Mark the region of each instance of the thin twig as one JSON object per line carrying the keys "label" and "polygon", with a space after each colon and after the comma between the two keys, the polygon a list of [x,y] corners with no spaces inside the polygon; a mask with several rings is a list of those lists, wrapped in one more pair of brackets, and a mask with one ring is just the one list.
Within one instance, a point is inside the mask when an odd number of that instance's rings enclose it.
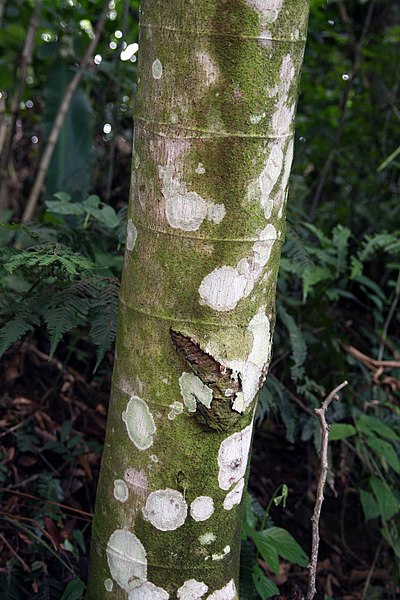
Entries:
{"label": "thin twig", "polygon": [[21,564],[25,572],[30,572],[30,570],[28,566],[22,558],[20,557],[16,551],[2,534],[0,532],[0,538],[10,551]]}
{"label": "thin twig", "polygon": [[382,539],[381,539],[376,550],[373,561],[369,570],[367,578],[364,586],[362,595],[361,600],[365,600],[366,599],[366,595],[371,581],[371,579],[375,570],[376,564],[378,560],[380,553],[382,549]]}
{"label": "thin twig", "polygon": [[56,145],[67,113],[73,96],[82,77],[85,71],[92,59],[94,51],[97,45],[104,27],[108,9],[109,1],[107,0],[95,30],[95,34],[89,45],[78,70],[67,87],[63,100],[60,106],[44,151],[39,164],[37,175],[23,214],[21,219],[23,223],[30,221],[33,216]]}
{"label": "thin twig", "polygon": [[316,593],[316,586],[315,588],[318,557],[319,543],[319,523],[322,505],[324,498],[324,491],[328,470],[328,449],[329,427],[326,420],[326,413],[332,401],[338,398],[338,392],[349,383],[345,380],[333,390],[324,400],[321,407],[314,410],[320,422],[321,432],[321,438],[320,463],[321,467],[317,490],[317,496],[313,513],[311,520],[312,524],[312,539],[311,560],[309,566],[309,578],[307,596],[307,600],[313,600]]}
{"label": "thin twig", "polygon": [[77,509],[68,505],[63,504],[41,498],[37,496],[25,493],[15,491],[8,488],[0,488],[0,492],[4,493],[8,493],[14,495],[31,499],[41,502],[59,507],[70,511],[91,519],[93,518],[93,513],[91,513]]}
{"label": "thin twig", "polygon": [[382,361],[386,341],[389,327],[396,310],[398,304],[400,299],[400,272],[399,270],[396,286],[394,298],[391,305],[383,327],[380,347],[378,353],[378,361]]}
{"label": "thin twig", "polygon": [[0,24],[1,24],[3,17],[5,8],[6,0],[0,0]]}
{"label": "thin twig", "polygon": [[13,138],[21,101],[26,82],[26,78],[29,66],[32,60],[34,45],[36,31],[38,27],[42,0],[36,0],[35,5],[30,20],[24,47],[22,53],[17,85],[10,106],[11,119],[8,123],[4,144],[1,155],[1,180],[0,203],[1,205],[7,190],[7,176],[8,166],[10,158]]}

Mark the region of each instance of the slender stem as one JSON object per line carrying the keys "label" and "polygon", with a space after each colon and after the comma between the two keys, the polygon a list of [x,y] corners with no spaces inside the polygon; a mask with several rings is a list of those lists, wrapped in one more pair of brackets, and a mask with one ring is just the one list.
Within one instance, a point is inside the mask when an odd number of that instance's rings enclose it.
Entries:
{"label": "slender stem", "polygon": [[34,8],[32,13],[22,54],[18,77],[18,82],[12,99],[10,108],[11,118],[8,124],[5,135],[4,146],[1,153],[1,178],[0,205],[6,193],[7,187],[7,173],[11,152],[16,122],[20,108],[20,104],[25,86],[28,68],[31,63],[34,45],[35,36],[39,23],[39,19],[42,2],[42,0],[36,0]]}
{"label": "slender stem", "polygon": [[337,393],[349,383],[345,380],[333,390],[324,400],[321,407],[314,410],[320,422],[321,432],[322,439],[321,439],[320,462],[321,469],[317,489],[317,496],[311,521],[312,523],[312,539],[311,560],[309,566],[309,578],[307,596],[307,600],[313,600],[316,593],[316,586],[315,588],[319,545],[319,523],[322,505],[324,498],[324,491],[328,470],[328,449],[329,427],[326,418],[326,413],[332,401],[338,398]]}
{"label": "slender stem", "polygon": [[83,75],[84,71],[90,62],[103,30],[107,14],[109,1],[107,0],[95,30],[95,36],[91,41],[78,70],[68,86],[58,112],[48,139],[47,144],[40,161],[37,175],[22,217],[22,223],[27,222],[32,219],[44,182],[65,118],[75,91]]}
{"label": "slender stem", "polygon": [[2,534],[0,532],[0,538],[10,551],[21,564],[25,572],[30,572],[30,570],[28,566],[25,562],[18,554],[16,551]]}
{"label": "slender stem", "polygon": [[327,176],[335,156],[346,120],[347,116],[348,103],[349,97],[353,87],[355,74],[358,70],[361,60],[361,51],[371,22],[376,0],[372,0],[369,5],[366,17],[364,22],[362,31],[354,52],[353,64],[347,85],[344,91],[341,102],[341,112],[334,139],[332,145],[332,149],[329,154],[321,171],[314,196],[311,209],[311,214],[314,214],[320,200]]}
{"label": "slender stem", "polygon": [[378,354],[378,361],[382,361],[389,326],[395,313],[398,303],[400,299],[400,270],[399,272],[396,285],[395,294],[383,327],[382,333],[381,342]]}

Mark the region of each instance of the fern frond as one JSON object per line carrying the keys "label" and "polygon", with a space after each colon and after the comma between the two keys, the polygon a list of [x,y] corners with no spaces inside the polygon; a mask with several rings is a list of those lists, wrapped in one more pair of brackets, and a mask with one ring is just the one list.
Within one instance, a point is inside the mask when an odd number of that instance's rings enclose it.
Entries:
{"label": "fern frond", "polygon": [[[17,302],[14,295],[12,304],[7,304],[5,301],[0,308],[0,319],[1,323],[0,330],[0,358],[4,353],[13,343],[17,341],[25,334],[40,325],[40,318],[35,296],[30,299],[24,298]],[[5,295],[3,299],[8,298]]]}
{"label": "fern frond", "polygon": [[76,275],[79,270],[89,270],[93,268],[93,263],[81,254],[73,252],[70,248],[62,244],[56,243],[47,243],[34,246],[26,250],[16,250],[7,257],[4,267],[9,273],[13,273],[17,269],[22,268],[26,270],[30,270],[34,268],[45,268],[52,267],[66,272],[71,275]]}
{"label": "fern frond", "polygon": [[400,252],[400,231],[396,231],[393,233],[389,233],[385,232],[366,236],[364,241],[362,250],[359,253],[359,258],[361,262],[365,262],[371,258],[376,252],[381,251],[391,253],[391,254]]}
{"label": "fern frond", "polygon": [[73,328],[86,322],[89,309],[89,299],[83,294],[79,284],[74,283],[61,286],[44,305],[42,315],[49,332],[51,344],[50,353],[50,357],[52,357],[56,349],[59,342],[64,334],[72,330]]}
{"label": "fern frond", "polygon": [[307,345],[303,333],[292,316],[287,313],[282,304],[278,304],[278,313],[289,334],[291,346],[291,355],[294,363],[291,369],[292,377],[294,381],[297,381],[304,376],[304,365],[307,355]]}
{"label": "fern frond", "polygon": [[89,319],[91,324],[90,337],[96,347],[96,352],[97,358],[94,371],[96,371],[106,352],[110,347],[115,339],[117,322],[119,282],[114,279],[109,279],[106,284],[102,286],[96,298],[92,301]]}

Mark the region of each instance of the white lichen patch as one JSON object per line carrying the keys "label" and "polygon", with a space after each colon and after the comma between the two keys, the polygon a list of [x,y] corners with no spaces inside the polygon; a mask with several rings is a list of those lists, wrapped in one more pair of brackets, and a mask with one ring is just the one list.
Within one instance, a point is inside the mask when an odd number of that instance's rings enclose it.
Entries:
{"label": "white lichen patch", "polygon": [[166,199],[166,215],[168,222],[171,227],[187,231],[196,231],[201,225],[207,215],[207,204],[204,199],[195,192],[189,192],[186,194],[176,194]]}
{"label": "white lichen patch", "polygon": [[177,596],[179,600],[197,600],[201,599],[208,590],[208,586],[203,582],[199,582],[194,579],[190,579],[185,582],[177,591]]}
{"label": "white lichen patch", "polygon": [[186,519],[188,508],[186,503],[182,494],[176,490],[168,489],[158,490],[153,492],[148,496],[145,507],[142,510],[144,518],[152,524],[156,529],[163,531],[171,531],[176,529],[183,525]]}
{"label": "white lichen patch", "polygon": [[264,112],[258,115],[251,115],[249,119],[252,125],[253,124],[259,124],[264,117],[265,119],[266,113]]}
{"label": "white lichen patch", "polygon": [[129,494],[128,488],[124,480],[118,479],[114,481],[114,490],[113,492],[116,499],[121,502],[126,502],[128,498]]}
{"label": "white lichen patch", "polygon": [[113,589],[114,584],[113,583],[112,579],[108,578],[104,580],[104,586],[106,590],[106,591],[111,592]]}
{"label": "white lichen patch", "polygon": [[131,468],[126,468],[124,475],[124,479],[128,487],[132,489],[136,496],[142,497],[146,497],[148,490],[148,483],[146,474],[144,470],[138,470]]}
{"label": "white lichen patch", "polygon": [[137,230],[132,220],[128,218],[127,231],[126,246],[129,251],[132,251],[135,245],[137,238]]}
{"label": "white lichen patch", "polygon": [[236,267],[228,266],[223,266],[215,269],[203,278],[199,288],[200,304],[206,305],[217,311],[222,312],[233,310],[241,299],[249,296],[259,278],[262,274],[271,254],[273,245],[277,238],[277,233],[275,228],[272,224],[268,224],[259,234],[259,239],[253,243],[253,256],[244,258],[239,261]]}
{"label": "white lichen patch", "polygon": [[128,592],[139,582],[144,582],[147,578],[147,565],[146,552],[140,540],[132,533],[124,529],[120,529],[112,533],[108,541],[106,549],[107,560],[111,575],[114,581],[123,589]]}
{"label": "white lichen patch", "polygon": [[209,203],[207,209],[207,218],[216,224],[222,223],[221,222],[225,216],[226,212],[225,205],[222,203],[218,204],[214,203]]}
{"label": "white lichen patch", "polygon": [[237,595],[236,587],[233,578],[228,584],[221,589],[214,592],[206,598],[208,600],[236,600]]}
{"label": "white lichen patch", "polygon": [[159,79],[162,77],[163,71],[163,67],[161,62],[158,58],[153,61],[152,66],[152,74],[154,79]]}
{"label": "white lichen patch", "polygon": [[206,533],[199,536],[199,538],[198,538],[201,545],[204,546],[212,544],[217,539],[215,534],[212,532],[206,532]]}
{"label": "white lichen patch", "polygon": [[170,596],[164,589],[157,586],[150,582],[146,581],[141,585],[133,589],[129,594],[128,600],[168,600]]}
{"label": "white lichen patch", "polygon": [[219,67],[213,61],[211,55],[204,51],[198,51],[196,54],[201,67],[204,74],[204,83],[206,87],[213,85],[218,80],[219,76]]}
{"label": "white lichen patch", "polygon": [[183,413],[183,410],[184,406],[182,402],[176,401],[169,405],[170,411],[168,414],[168,419],[171,420],[175,419],[175,417]]}
{"label": "white lichen patch", "polygon": [[146,402],[137,396],[132,396],[129,401],[125,410],[122,414],[122,419],[125,423],[129,438],[139,450],[147,450],[153,443],[153,437],[156,431],[156,428],[153,416]]}
{"label": "white lichen patch", "polygon": [[205,349],[207,353],[211,355],[219,362],[232,370],[236,379],[239,375],[242,385],[242,391],[237,393],[232,405],[233,409],[238,412],[243,412],[253,401],[260,385],[260,380],[264,370],[270,361],[271,347],[272,344],[270,322],[264,311],[264,307],[260,307],[259,310],[249,323],[247,331],[251,336],[252,341],[250,351],[245,358],[235,358],[220,354],[218,342],[209,341]]}
{"label": "white lichen patch", "polygon": [[220,488],[224,490],[229,490],[231,486],[244,477],[246,471],[251,441],[252,431],[252,424],[240,431],[235,433],[223,440],[220,446],[218,454],[218,464],[219,468],[218,479]]}
{"label": "white lichen patch", "polygon": [[244,487],[244,478],[241,478],[235,486],[227,495],[224,501],[223,505],[225,510],[230,510],[236,505],[240,504],[242,499]]}
{"label": "white lichen patch", "polygon": [[190,509],[190,513],[193,519],[200,522],[209,519],[214,512],[214,503],[212,498],[207,496],[198,496],[191,504]]}
{"label": "white lichen patch", "polygon": [[[198,230],[206,218],[217,224],[219,224],[225,215],[225,208],[223,204],[218,204],[203,198],[196,192],[189,190],[187,184],[181,180],[182,157],[188,150],[188,145],[183,142],[177,148],[175,143],[170,149],[167,155],[167,163],[158,167],[159,175],[161,183],[161,191],[165,201],[165,216],[168,223],[172,228],[192,232]],[[196,173],[201,174],[206,172],[201,162],[195,169]]]}
{"label": "white lichen patch", "polygon": [[282,8],[283,0],[245,0],[248,6],[252,8],[259,14],[262,24],[272,23],[276,21]]}
{"label": "white lichen patch", "polygon": [[197,402],[199,402],[209,409],[213,398],[213,393],[211,389],[201,381],[198,377],[191,373],[184,372],[179,379],[179,382],[181,393],[184,403],[190,412],[195,412],[197,408]]}
{"label": "white lichen patch", "polygon": [[221,553],[214,553],[211,555],[211,559],[214,561],[219,561],[221,560],[230,553],[231,549],[229,545],[227,545],[223,550]]}
{"label": "white lichen patch", "polygon": [[168,222],[171,227],[185,231],[195,231],[199,229],[205,218],[217,224],[221,222],[226,213],[224,205],[205,201],[200,195],[195,192],[188,192],[184,194],[177,193],[167,198],[165,206],[166,216]]}

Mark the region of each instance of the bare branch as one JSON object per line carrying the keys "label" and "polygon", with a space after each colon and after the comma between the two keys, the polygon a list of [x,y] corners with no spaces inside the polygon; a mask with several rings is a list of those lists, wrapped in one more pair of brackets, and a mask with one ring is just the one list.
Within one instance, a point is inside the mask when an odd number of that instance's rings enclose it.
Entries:
{"label": "bare branch", "polygon": [[95,30],[95,34],[82,60],[78,70],[68,86],[58,112],[48,139],[47,144],[40,161],[37,175],[22,217],[22,222],[24,223],[31,220],[33,216],[55,148],[57,142],[74,93],[83,75],[85,69],[92,60],[93,54],[99,40],[104,27],[109,3],[107,0]]}
{"label": "bare branch", "polygon": [[12,119],[5,121],[6,125],[4,140],[4,146],[1,153],[1,181],[0,202],[2,203],[7,191],[7,171],[11,153],[12,143],[14,136],[15,127],[25,86],[28,69],[32,59],[36,31],[38,27],[42,0],[36,0],[29,24],[28,30],[21,58],[21,63],[19,68],[18,81],[11,103],[10,111]]}
{"label": "bare branch", "polygon": [[321,439],[320,462],[321,467],[317,490],[317,496],[313,513],[311,520],[312,524],[312,539],[311,560],[309,566],[309,578],[307,596],[307,600],[313,600],[316,593],[316,586],[315,588],[318,556],[319,544],[319,523],[322,505],[324,498],[324,491],[328,470],[328,450],[329,426],[326,420],[326,413],[332,401],[338,399],[338,392],[349,383],[345,380],[333,390],[324,400],[321,407],[314,411],[320,422],[321,433],[322,439]]}

